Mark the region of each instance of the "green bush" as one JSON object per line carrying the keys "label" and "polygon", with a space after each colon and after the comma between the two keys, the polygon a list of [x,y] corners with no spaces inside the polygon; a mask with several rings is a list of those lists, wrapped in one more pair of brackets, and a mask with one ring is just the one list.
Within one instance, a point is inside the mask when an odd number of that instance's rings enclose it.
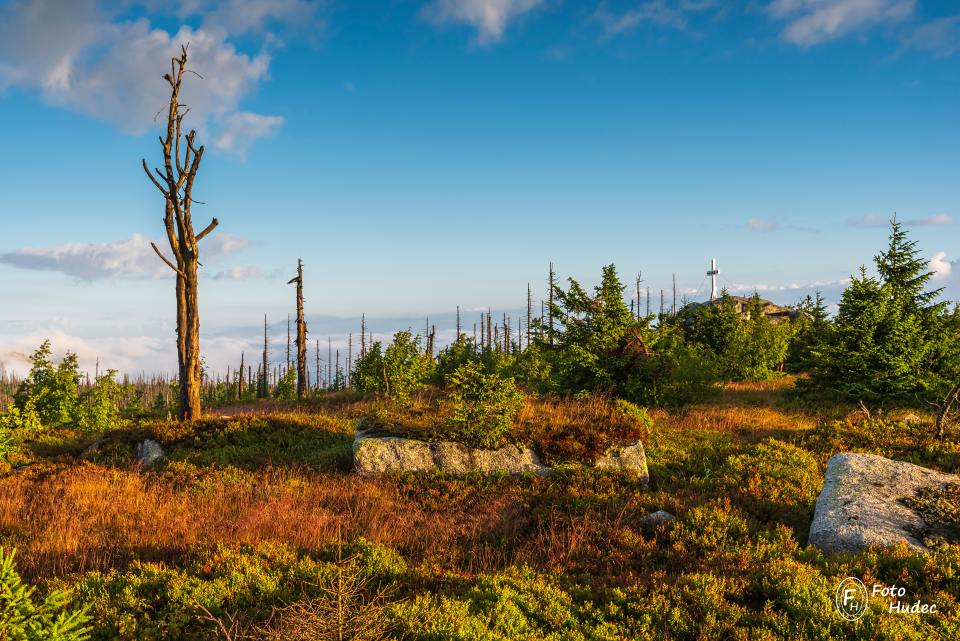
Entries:
{"label": "green bush", "polygon": [[725,372],[728,377],[738,380],[761,380],[770,378],[783,369],[794,332],[793,324],[789,322],[773,323],[764,313],[759,296],[755,294],[747,308],[749,318],[738,322],[728,345],[722,356]]}
{"label": "green bush", "polygon": [[93,387],[83,395],[81,405],[78,407],[76,425],[79,429],[89,432],[105,431],[119,428],[123,426],[119,405],[124,393],[123,387],[115,381],[116,370],[108,370],[108,372],[98,377]]}
{"label": "green bush", "polygon": [[501,446],[512,427],[514,417],[521,406],[523,398],[517,389],[512,378],[505,378],[495,374],[485,374],[477,362],[467,362],[450,375],[448,381],[449,395],[452,411],[447,420],[455,439],[468,444],[491,448]]}
{"label": "green bush", "polygon": [[75,354],[67,353],[62,362],[55,367],[51,360],[51,343],[46,339],[31,357],[31,370],[26,378],[21,384],[14,398],[15,406],[22,411],[31,403],[43,427],[57,427],[70,425],[76,421],[78,415],[80,374],[78,360]]}
{"label": "green bush", "polygon": [[31,400],[27,400],[22,409],[14,405],[10,406],[6,413],[0,415],[0,460],[9,462],[10,455],[19,450],[19,442],[26,436],[39,432],[42,428],[39,417]]}
{"label": "green bush", "polygon": [[717,394],[720,388],[721,369],[714,355],[709,349],[699,345],[685,343],[681,341],[663,340],[656,347],[659,351],[644,359],[634,368],[623,389],[623,395],[633,402],[650,406],[674,406],[703,401]]}
{"label": "green bush", "polygon": [[868,276],[864,267],[843,292],[830,340],[812,349],[815,365],[808,385],[854,398],[903,403],[919,400],[937,400],[960,371],[960,351],[956,346],[960,338],[960,316],[947,310],[947,303],[939,298],[943,289],[926,290],[933,275],[914,241],[910,241],[900,223],[894,219],[891,224],[888,248],[874,259],[879,278]]}
{"label": "green bush", "polygon": [[81,393],[79,365],[76,355],[68,353],[57,366],[51,362],[51,344],[47,339],[31,357],[32,366],[29,374],[19,387],[14,398],[14,404],[0,419],[0,432],[17,432],[23,437],[30,437],[45,428],[67,427],[89,432],[117,429],[125,425],[121,417],[120,404],[126,390],[116,380],[116,370],[110,370],[97,378],[93,386]]}
{"label": "green bush", "polygon": [[279,400],[290,401],[296,400],[296,386],[297,374],[295,369],[289,368],[280,379],[277,384],[274,391],[274,397]]}
{"label": "green bush", "polygon": [[396,332],[392,343],[383,351],[380,342],[375,342],[364,356],[356,361],[352,378],[353,385],[360,391],[391,399],[401,404],[409,402],[412,395],[425,387],[424,381],[429,371],[429,362],[421,349],[419,336],[414,338],[409,331]]}
{"label": "green bush", "polygon": [[69,610],[66,606],[71,598],[66,591],[51,591],[39,603],[35,598],[35,588],[24,585],[16,570],[14,562],[15,549],[8,554],[0,547],[0,641],[83,641],[89,638],[91,619],[84,610]]}
{"label": "green bush", "polygon": [[431,378],[436,385],[443,388],[447,386],[450,378],[459,368],[469,363],[479,363],[483,361],[473,340],[462,334],[455,341],[441,350],[438,354]]}

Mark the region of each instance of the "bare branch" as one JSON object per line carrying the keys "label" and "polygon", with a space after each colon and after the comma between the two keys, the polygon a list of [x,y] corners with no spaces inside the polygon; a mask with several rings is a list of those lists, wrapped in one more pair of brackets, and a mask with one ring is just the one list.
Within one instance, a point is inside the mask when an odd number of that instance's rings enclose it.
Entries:
{"label": "bare branch", "polygon": [[178,268],[169,260],[163,255],[155,243],[151,242],[151,246],[154,250],[157,255],[173,270],[180,276],[185,278],[184,273]]}
{"label": "bare branch", "polygon": [[152,173],[149,169],[145,159],[142,159],[142,165],[144,170],[146,174],[153,184],[163,193],[165,197],[169,197],[168,193],[155,178]]}
{"label": "bare branch", "polygon": [[213,218],[210,224],[196,236],[196,241],[200,241],[214,229],[219,223],[218,218]]}

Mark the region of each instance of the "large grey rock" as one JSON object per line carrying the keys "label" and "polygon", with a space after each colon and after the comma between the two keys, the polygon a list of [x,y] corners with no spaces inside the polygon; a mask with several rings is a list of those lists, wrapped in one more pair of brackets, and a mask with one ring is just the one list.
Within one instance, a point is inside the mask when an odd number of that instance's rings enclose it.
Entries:
{"label": "large grey rock", "polygon": [[927,550],[926,546],[917,538],[917,533],[924,531],[927,526],[921,517],[903,503],[904,499],[913,497],[920,488],[939,486],[960,482],[960,477],[935,471],[915,465],[869,454],[840,453],[831,457],[827,464],[823,488],[817,501],[808,541],[828,553],[856,552],[872,546],[893,546],[902,541],[915,550]]}
{"label": "large grey rock", "polygon": [[676,519],[671,513],[659,509],[658,511],[648,514],[640,518],[639,521],[641,525],[651,527],[668,523]]}
{"label": "large grey rock", "polygon": [[357,472],[366,475],[382,474],[397,471],[409,471],[418,472],[436,470],[451,474],[461,475],[472,472],[517,474],[527,472],[542,474],[548,473],[550,469],[542,464],[533,450],[513,445],[491,450],[469,447],[462,444],[447,441],[429,442],[397,437],[376,437],[357,430],[353,444],[354,464]]}
{"label": "large grey rock", "polygon": [[604,453],[594,464],[595,468],[600,469],[634,473],[646,484],[649,480],[649,476],[644,447],[640,441],[626,445],[609,447]]}
{"label": "large grey rock", "polygon": [[[543,464],[534,449],[511,444],[497,449],[476,448],[450,441],[428,441],[392,436],[375,436],[366,431],[366,421],[361,419],[355,432],[353,447],[354,468],[359,474],[372,475],[401,471],[420,472],[434,470],[456,475],[471,473],[504,473],[517,474],[528,472],[547,474],[554,470]],[[598,469],[635,474],[645,485],[649,480],[644,447],[640,441],[629,444],[609,447],[593,466]]]}
{"label": "large grey rock", "polygon": [[165,457],[165,452],[159,443],[151,439],[145,439],[143,442],[137,445],[137,454],[141,467],[145,469],[152,467],[156,462]]}

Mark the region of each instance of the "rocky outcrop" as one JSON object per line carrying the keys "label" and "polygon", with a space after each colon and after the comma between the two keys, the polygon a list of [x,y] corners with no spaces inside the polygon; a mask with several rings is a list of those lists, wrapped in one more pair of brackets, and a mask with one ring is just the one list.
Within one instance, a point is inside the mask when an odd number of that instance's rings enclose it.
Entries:
{"label": "rocky outcrop", "polygon": [[817,501],[808,541],[828,553],[856,552],[872,546],[892,546],[904,541],[912,549],[927,550],[921,539],[927,525],[921,517],[905,504],[905,500],[914,497],[919,489],[960,482],[960,477],[935,471],[915,465],[869,454],[840,453],[833,456],[828,461],[823,488]]}
{"label": "rocky outcrop", "polygon": [[165,452],[159,443],[151,439],[146,439],[137,445],[136,451],[139,462],[142,468],[147,469],[153,466],[156,462],[165,457]]}
{"label": "rocky outcrop", "polygon": [[645,484],[649,478],[644,446],[639,440],[627,445],[609,447],[598,460],[594,462],[593,466],[598,469],[611,470],[637,474]]}
{"label": "rocky outcrop", "polygon": [[398,437],[376,437],[357,431],[353,445],[354,463],[357,472],[366,475],[382,474],[397,471],[419,472],[436,470],[451,474],[460,475],[473,472],[519,474],[526,472],[543,474],[549,471],[532,449],[511,445],[496,449],[473,448],[459,443],[446,441],[430,442]]}
{"label": "rocky outcrop", "polygon": [[670,513],[663,510],[658,510],[658,511],[648,514],[640,518],[639,521],[642,526],[651,527],[668,523],[675,520],[675,517]]}
{"label": "rocky outcrop", "polygon": [[[354,470],[363,475],[376,475],[399,471],[422,472],[435,470],[454,475],[473,473],[500,473],[513,474],[532,473],[541,475],[550,473],[553,469],[543,464],[535,451],[531,448],[512,444],[496,449],[477,448],[450,441],[440,441],[430,442],[401,437],[372,435],[358,428],[353,443]],[[649,479],[643,446],[639,441],[625,446],[611,447],[595,465],[599,468],[634,473],[645,483]]]}

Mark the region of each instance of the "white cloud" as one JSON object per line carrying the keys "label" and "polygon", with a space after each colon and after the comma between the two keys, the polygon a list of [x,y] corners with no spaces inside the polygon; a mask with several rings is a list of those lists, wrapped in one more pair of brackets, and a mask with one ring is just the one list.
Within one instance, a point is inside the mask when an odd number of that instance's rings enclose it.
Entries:
{"label": "white cloud", "polygon": [[650,0],[639,4],[617,15],[610,11],[606,3],[601,3],[594,12],[593,19],[602,26],[604,37],[612,37],[632,30],[644,23],[650,23],[658,26],[679,29],[684,29],[687,25],[687,14],[691,12],[699,12],[715,7],[716,3],[709,0],[694,1],[690,0],[675,1],[663,0]]}
{"label": "white cloud", "polygon": [[960,15],[936,19],[919,26],[911,33],[903,38],[903,45],[908,48],[932,52],[935,56],[946,57],[960,51]]}
{"label": "white cloud", "polygon": [[935,226],[952,224],[954,220],[952,216],[945,214],[938,214],[927,217],[905,221],[905,224],[916,226]]}
{"label": "white cloud", "polygon": [[767,14],[775,20],[787,22],[781,35],[786,41],[802,47],[808,47],[856,33],[861,33],[878,26],[900,23],[914,16],[917,0],[775,0],[766,7]]}
{"label": "white cloud", "polygon": [[[140,234],[134,234],[128,239],[104,243],[68,243],[45,247],[28,247],[0,254],[0,263],[23,269],[59,272],[83,281],[99,280],[118,277],[139,278],[158,278],[172,276],[172,271],[160,261],[150,246],[150,239]],[[249,245],[249,241],[234,235],[216,232],[202,242],[201,254],[213,258],[236,252]],[[156,241],[161,250],[167,251],[165,242]]]}
{"label": "white cloud", "polygon": [[260,33],[272,26],[282,26],[288,29],[307,29],[315,31],[323,29],[323,22],[319,14],[320,10],[326,3],[315,0],[181,0],[177,14],[182,18],[198,15],[204,17],[204,26],[211,29],[224,29],[232,34]]}
{"label": "white cloud", "polygon": [[241,281],[254,279],[267,278],[268,274],[264,270],[257,266],[251,265],[244,265],[242,266],[237,266],[217,272],[213,277],[216,280],[237,280]]}
{"label": "white cloud", "polygon": [[870,214],[855,218],[848,218],[846,222],[848,226],[857,227],[885,227],[889,225],[890,217],[882,215],[874,215]]}
{"label": "white cloud", "polygon": [[[303,2],[231,1],[228,6],[210,2],[180,2],[178,15],[205,15],[204,26],[198,28],[182,25],[171,31],[152,26],[151,19],[165,14],[150,14],[135,20],[124,20],[117,12],[123,3],[101,3],[94,0],[36,0],[32,2],[15,2],[0,9],[0,89],[13,86],[39,93],[45,101],[112,123],[124,132],[140,134],[155,126],[154,118],[168,98],[169,86],[161,79],[181,45],[189,43],[190,67],[204,77],[187,74],[183,87],[183,102],[191,108],[186,123],[200,132],[201,142],[211,134],[222,149],[242,152],[252,139],[275,129],[283,119],[239,111],[239,103],[267,77],[271,57],[264,47],[253,56],[240,52],[229,40],[230,34],[262,29],[272,21],[294,17],[304,10]],[[235,9],[230,20],[217,18],[226,7]],[[172,8],[168,3],[154,3],[147,8]]]}
{"label": "white cloud", "polygon": [[929,267],[930,271],[934,272],[934,278],[941,280],[948,280],[960,274],[960,270],[954,268],[959,261],[950,261],[946,260],[947,252],[941,251],[933,255],[929,262]]}
{"label": "white cloud", "polygon": [[215,145],[219,148],[237,155],[241,158],[245,156],[252,142],[259,138],[267,137],[273,134],[285,122],[282,116],[268,116],[247,112],[237,112],[229,116],[225,121],[215,141]]}
{"label": "white cloud", "polygon": [[544,0],[434,0],[422,8],[420,13],[421,17],[437,25],[444,25],[450,23],[466,23],[476,30],[476,43],[481,44],[492,44],[502,40],[508,24],[519,17],[544,5]]}
{"label": "white cloud", "polygon": [[[83,337],[55,323],[23,333],[11,334],[0,333],[0,360],[5,370],[24,375],[29,371],[29,356],[46,339],[50,339],[54,358],[59,361],[68,351],[78,356],[81,370],[93,375],[98,360],[101,373],[109,369],[133,375],[143,372],[148,374],[177,371],[175,334],[172,330],[166,335],[149,335],[114,337]],[[252,330],[248,338],[223,335],[201,335],[201,351],[208,369],[213,375],[225,373],[228,364],[234,369],[239,362],[241,350],[246,352],[248,362],[254,362],[249,356],[262,350],[262,337]]]}
{"label": "white cloud", "polygon": [[749,229],[753,231],[764,232],[774,231],[780,229],[780,224],[774,221],[758,218],[749,218],[746,224]]}
{"label": "white cloud", "polygon": [[[889,226],[892,216],[884,215],[875,215],[871,214],[855,218],[848,218],[846,222],[849,226],[866,228],[871,227],[885,227]],[[941,213],[925,217],[900,220],[904,225],[911,226],[935,226],[948,225],[954,223],[954,218],[947,214]]]}

